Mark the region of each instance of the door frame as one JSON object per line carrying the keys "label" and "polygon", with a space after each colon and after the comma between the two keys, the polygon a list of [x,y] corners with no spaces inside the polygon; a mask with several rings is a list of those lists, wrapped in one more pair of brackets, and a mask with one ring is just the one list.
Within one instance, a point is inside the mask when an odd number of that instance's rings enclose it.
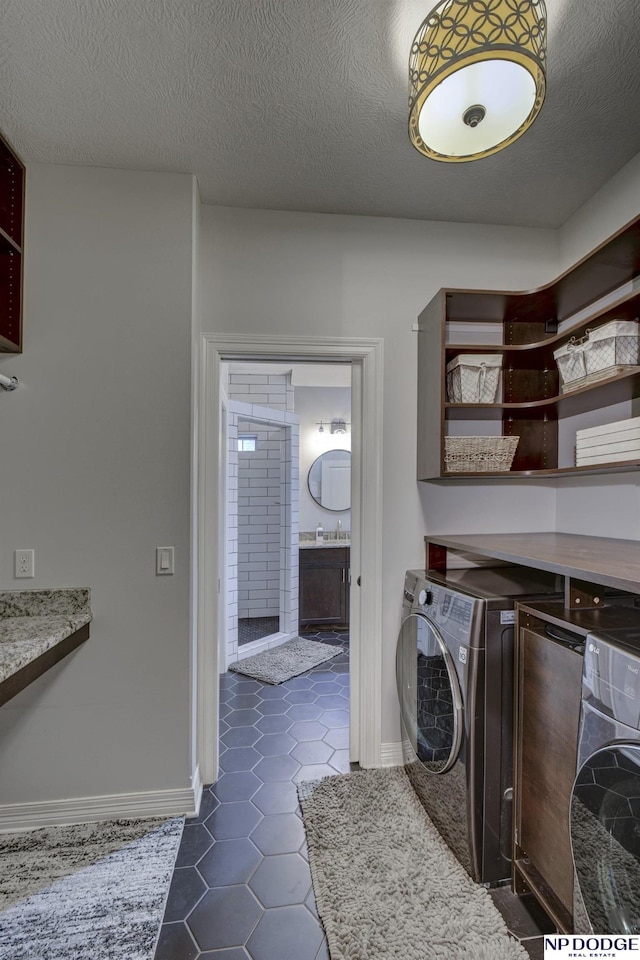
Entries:
{"label": "door frame", "polygon": [[382,447],[383,401],[383,339],[283,336],[256,336],[204,333],[200,341],[197,429],[198,442],[197,507],[194,534],[197,558],[195,576],[196,595],[194,739],[201,783],[215,782],[218,771],[218,709],[219,705],[218,666],[219,579],[223,576],[219,562],[219,540],[222,518],[218,493],[222,466],[220,364],[225,361],[350,362],[352,373],[352,469],[351,618],[353,641],[350,645],[351,703],[351,759],[368,768],[381,763],[382,555]]}

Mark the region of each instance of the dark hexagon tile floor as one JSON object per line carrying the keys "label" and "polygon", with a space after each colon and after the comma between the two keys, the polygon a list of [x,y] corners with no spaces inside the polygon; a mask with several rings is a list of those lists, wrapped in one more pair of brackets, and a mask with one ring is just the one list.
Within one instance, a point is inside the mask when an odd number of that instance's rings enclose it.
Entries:
{"label": "dark hexagon tile floor", "polygon": [[278,960],[287,956],[300,960],[329,960],[326,942],[316,910],[295,784],[302,781],[349,770],[348,634],[328,630],[305,636],[341,647],[341,652],[332,660],[276,687],[231,672],[222,675],[220,685],[220,775],[217,783],[204,789],[199,817],[186,821],[154,960]]}

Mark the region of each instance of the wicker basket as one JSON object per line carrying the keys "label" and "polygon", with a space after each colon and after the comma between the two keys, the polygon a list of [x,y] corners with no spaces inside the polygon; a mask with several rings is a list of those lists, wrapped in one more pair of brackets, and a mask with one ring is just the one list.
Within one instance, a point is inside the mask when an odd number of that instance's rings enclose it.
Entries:
{"label": "wicker basket", "polygon": [[519,440],[518,436],[452,436],[445,438],[445,472],[449,473],[472,472],[500,472],[510,470],[511,466]]}
{"label": "wicker basket", "polygon": [[559,370],[562,394],[601,380],[617,376],[620,372],[640,364],[640,334],[638,321],[614,320],[592,330],[587,330],[582,338],[577,339],[573,337],[553,352]]}

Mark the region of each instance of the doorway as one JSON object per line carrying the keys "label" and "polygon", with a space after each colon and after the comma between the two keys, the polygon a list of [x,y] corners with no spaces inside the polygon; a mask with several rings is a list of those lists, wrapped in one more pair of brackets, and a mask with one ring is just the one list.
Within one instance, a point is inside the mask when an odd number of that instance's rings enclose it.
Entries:
{"label": "doorway", "polygon": [[321,642],[338,643],[348,652],[348,585],[351,526],[351,364],[299,364],[270,362],[222,363],[221,403],[226,412],[227,437],[224,443],[224,533],[220,557],[226,571],[226,613],[220,620],[220,674],[236,661],[274,647],[300,634]]}
{"label": "doorway", "polygon": [[[217,776],[219,651],[217,641],[219,616],[226,603],[219,549],[220,535],[224,520],[218,501],[221,476],[221,437],[225,425],[221,399],[221,364],[230,361],[342,362],[352,365],[352,480],[351,563],[352,574],[350,623],[352,692],[351,699],[350,758],[364,766],[378,766],[381,758],[381,622],[382,390],[382,340],[376,339],[235,336],[231,335],[203,334],[198,391],[198,492],[195,522],[197,618],[195,625],[195,749],[197,764],[195,774],[204,782],[214,782]],[[362,637],[366,637],[366,656],[362,656]]]}

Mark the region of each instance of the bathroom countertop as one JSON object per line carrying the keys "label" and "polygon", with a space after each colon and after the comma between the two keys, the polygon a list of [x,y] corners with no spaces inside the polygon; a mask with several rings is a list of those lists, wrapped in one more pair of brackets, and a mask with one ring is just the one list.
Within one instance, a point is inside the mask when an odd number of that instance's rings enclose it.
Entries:
{"label": "bathroom countertop", "polygon": [[0,705],[8,700],[88,638],[92,616],[90,608],[90,590],[83,588],[48,590],[0,591]]}
{"label": "bathroom countertop", "polygon": [[317,542],[319,541],[300,541],[299,545],[299,549],[335,548],[351,547],[351,540],[344,540],[328,540]]}

